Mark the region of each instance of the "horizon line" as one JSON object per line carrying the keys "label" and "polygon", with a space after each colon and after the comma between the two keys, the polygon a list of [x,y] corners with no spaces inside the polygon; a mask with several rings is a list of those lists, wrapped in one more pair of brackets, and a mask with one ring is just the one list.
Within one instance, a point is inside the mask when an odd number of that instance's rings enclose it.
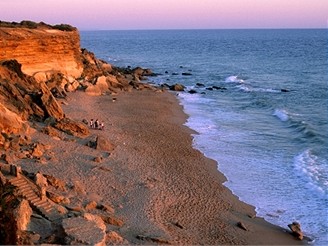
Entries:
{"label": "horizon line", "polygon": [[259,28],[255,27],[250,27],[252,28],[166,28],[156,28],[152,29],[152,28],[147,29],[149,28],[141,29],[143,28],[137,29],[90,29],[78,28],[79,31],[180,31],[207,30],[323,30],[327,29],[328,31],[328,27],[279,27],[267,28],[263,27]]}

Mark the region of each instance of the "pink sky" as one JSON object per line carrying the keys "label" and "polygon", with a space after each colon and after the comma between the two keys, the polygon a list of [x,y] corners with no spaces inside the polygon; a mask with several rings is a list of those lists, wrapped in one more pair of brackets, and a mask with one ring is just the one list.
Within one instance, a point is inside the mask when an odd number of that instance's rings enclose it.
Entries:
{"label": "pink sky", "polygon": [[0,0],[0,20],[11,21],[32,20],[38,22],[43,21],[50,24],[68,23],[77,27],[82,30],[100,29],[104,30],[121,29],[167,29],[242,28],[327,28],[328,10],[328,0]]}

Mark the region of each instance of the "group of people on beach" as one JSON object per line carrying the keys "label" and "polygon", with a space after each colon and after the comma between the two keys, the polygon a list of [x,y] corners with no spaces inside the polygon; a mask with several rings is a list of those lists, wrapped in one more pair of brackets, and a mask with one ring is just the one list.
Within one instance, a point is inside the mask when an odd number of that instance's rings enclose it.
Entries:
{"label": "group of people on beach", "polygon": [[94,121],[92,118],[89,123],[90,128],[94,129],[103,130],[104,130],[104,122],[99,122],[99,120],[97,119]]}

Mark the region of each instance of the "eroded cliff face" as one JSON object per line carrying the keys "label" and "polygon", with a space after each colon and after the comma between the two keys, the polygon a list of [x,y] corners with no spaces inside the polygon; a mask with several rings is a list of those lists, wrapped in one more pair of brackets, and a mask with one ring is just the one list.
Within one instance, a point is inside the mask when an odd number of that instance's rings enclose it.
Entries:
{"label": "eroded cliff face", "polygon": [[[46,24],[27,21],[19,23],[0,22],[0,197],[2,197],[0,211],[0,244],[37,244],[48,243],[60,244],[68,242],[60,241],[66,236],[53,234],[50,238],[43,235],[38,237],[25,230],[28,223],[27,218],[31,215],[26,216],[16,211],[26,211],[23,206],[19,194],[12,192],[12,185],[6,186],[8,182],[6,176],[13,164],[17,164],[19,159],[29,160],[33,162],[45,163],[52,158],[51,145],[46,145],[35,141],[32,137],[35,132],[41,132],[49,136],[49,141],[56,145],[57,141],[75,141],[90,136],[89,128],[85,120],[74,120],[66,117],[61,106],[69,95],[69,93],[80,90],[92,96],[105,95],[115,95],[121,91],[141,90],[146,89],[157,90],[153,87],[141,82],[145,76],[153,75],[150,69],[134,68],[117,68],[103,61],[96,58],[94,54],[85,49],[81,50],[78,31],[73,27],[65,25],[50,26]],[[109,141],[102,139],[100,149],[109,151],[103,147],[112,148]],[[99,146],[99,137],[95,142],[89,140],[88,147]],[[59,225],[53,227],[54,233],[61,234],[61,230],[57,230]],[[33,210],[46,220],[38,208]],[[78,222],[91,224],[80,217]],[[63,228],[69,223],[63,222]],[[116,224],[122,222],[115,220]],[[69,217],[64,214],[63,218]],[[100,234],[105,236],[104,232]]]}
{"label": "eroded cliff face", "polygon": [[16,59],[22,66],[22,70],[26,75],[34,76],[40,80],[46,81],[46,73],[57,71],[69,77],[78,78],[81,76],[83,70],[83,66],[81,58],[80,43],[80,38],[77,30],[65,31],[48,28],[46,25],[35,29],[7,27],[0,27],[0,60],[7,60]]}

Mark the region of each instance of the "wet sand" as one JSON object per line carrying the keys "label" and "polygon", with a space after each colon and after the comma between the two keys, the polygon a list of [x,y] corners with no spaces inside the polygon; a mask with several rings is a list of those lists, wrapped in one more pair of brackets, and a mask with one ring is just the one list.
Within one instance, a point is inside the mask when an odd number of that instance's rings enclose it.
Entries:
{"label": "wet sand", "polygon": [[[44,164],[36,163],[24,163],[23,168],[32,171],[40,170],[44,173],[60,178],[69,184],[79,183],[82,190],[79,195],[70,196],[72,206],[77,204],[82,206],[91,201],[108,204],[114,208],[116,216],[124,220],[124,226],[115,229],[125,239],[125,243],[138,244],[172,244],[197,245],[201,244],[212,245],[234,244],[291,245],[302,244],[286,230],[270,224],[260,218],[255,217],[254,208],[240,201],[222,184],[226,179],[217,169],[216,162],[207,158],[200,152],[192,147],[192,131],[184,125],[187,117],[174,94],[167,92],[160,93],[148,90],[122,93],[115,96],[117,100],[113,103],[112,96],[108,95],[93,97],[81,92],[70,93],[66,105],[62,105],[67,117],[80,121],[94,119],[104,121],[105,127],[103,131],[92,129],[90,137],[76,141],[49,140],[49,136],[35,132],[34,138],[52,146],[51,150],[55,157]],[[110,154],[85,146],[86,141],[99,134],[103,136],[116,146]],[[240,222],[245,225],[247,230],[242,229],[236,225]],[[95,156],[104,158],[100,163],[94,161]]]}

